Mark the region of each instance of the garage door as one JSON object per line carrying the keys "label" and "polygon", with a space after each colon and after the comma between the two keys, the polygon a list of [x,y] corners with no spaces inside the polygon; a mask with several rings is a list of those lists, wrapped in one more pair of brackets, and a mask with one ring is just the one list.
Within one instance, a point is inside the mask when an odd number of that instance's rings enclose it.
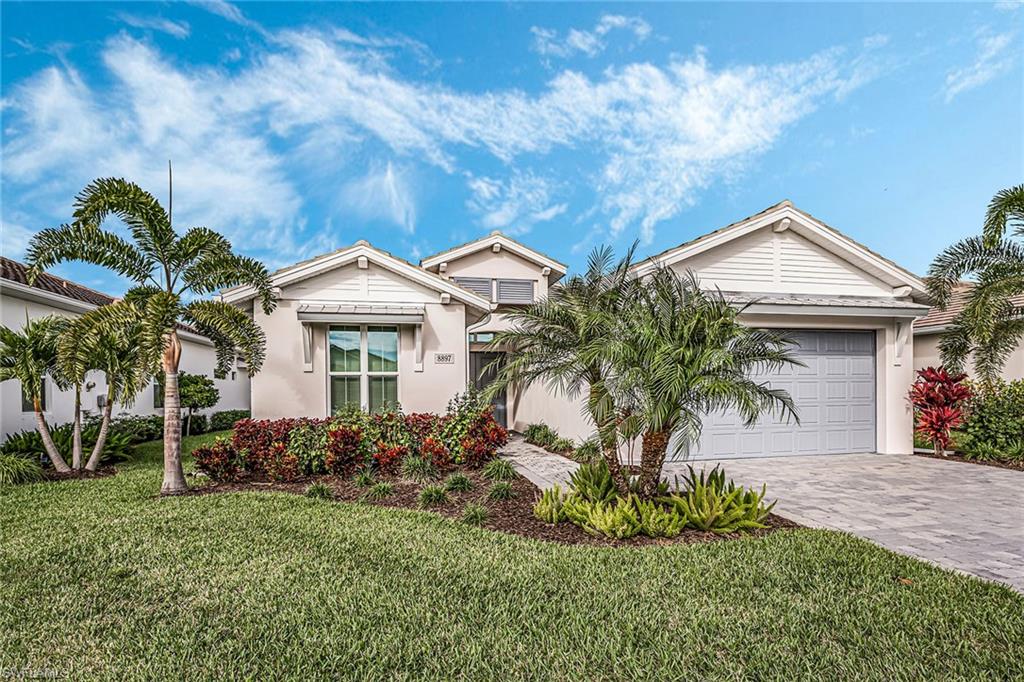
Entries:
{"label": "garage door", "polygon": [[800,419],[800,425],[782,420],[766,420],[746,429],[735,413],[718,413],[705,418],[701,440],[690,456],[694,459],[714,459],[817,454],[875,452],[875,340],[873,332],[834,331],[793,331],[791,336],[800,344],[797,354],[806,367],[788,367],[778,373],[757,378],[770,380],[772,386],[787,390],[794,399]]}

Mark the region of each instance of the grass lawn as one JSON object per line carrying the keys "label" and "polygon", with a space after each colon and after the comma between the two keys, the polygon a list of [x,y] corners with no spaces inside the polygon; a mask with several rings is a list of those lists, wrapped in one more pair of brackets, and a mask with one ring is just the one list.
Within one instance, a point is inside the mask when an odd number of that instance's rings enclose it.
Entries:
{"label": "grass lawn", "polygon": [[[699,545],[621,549],[560,546],[467,527],[433,514],[310,500],[287,494],[251,493],[158,499],[160,442],[141,447],[140,459],[110,479],[24,486],[0,491],[0,674],[44,670],[78,679],[406,678],[647,679],[716,678],[943,679],[1024,677],[1024,599],[1006,588],[947,572],[839,533],[808,530],[778,532],[764,538]],[[185,439],[189,451],[209,435]]]}

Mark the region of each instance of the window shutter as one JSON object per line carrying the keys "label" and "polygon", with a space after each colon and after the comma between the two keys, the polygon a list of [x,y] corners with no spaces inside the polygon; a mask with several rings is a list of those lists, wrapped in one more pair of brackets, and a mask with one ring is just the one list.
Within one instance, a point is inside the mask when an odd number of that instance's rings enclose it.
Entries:
{"label": "window shutter", "polygon": [[499,279],[497,282],[497,290],[498,302],[503,303],[532,303],[534,300],[534,287],[535,283],[533,280],[517,279]]}
{"label": "window shutter", "polygon": [[476,293],[489,301],[492,301],[491,279],[487,278],[459,277],[454,277],[453,280],[459,285]]}

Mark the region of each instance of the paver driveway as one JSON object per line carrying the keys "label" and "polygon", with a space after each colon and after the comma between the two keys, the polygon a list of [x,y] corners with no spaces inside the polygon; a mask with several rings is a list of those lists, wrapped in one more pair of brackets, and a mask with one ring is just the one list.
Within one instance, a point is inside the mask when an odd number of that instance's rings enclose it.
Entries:
{"label": "paver driveway", "polygon": [[[1024,473],[992,467],[906,455],[865,454],[808,456],[723,461],[729,478],[746,485],[768,484],[769,497],[779,499],[777,508],[782,515],[807,526],[828,528],[855,533],[890,549],[985,578],[1003,582],[1024,593]],[[574,463],[514,439],[507,449],[507,457],[529,478],[541,486],[567,482]],[[686,471],[686,463],[672,462],[665,465],[666,479]],[[695,467],[713,467],[715,461],[694,462]]]}

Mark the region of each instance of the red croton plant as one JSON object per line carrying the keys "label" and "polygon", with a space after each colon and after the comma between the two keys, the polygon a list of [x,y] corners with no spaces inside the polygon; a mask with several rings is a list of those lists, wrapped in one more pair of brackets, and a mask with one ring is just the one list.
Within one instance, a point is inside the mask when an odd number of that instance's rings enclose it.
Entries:
{"label": "red croton plant", "polygon": [[915,411],[916,424],[915,431],[932,443],[937,455],[944,455],[949,445],[952,430],[962,425],[964,421],[964,404],[971,396],[971,390],[965,382],[966,374],[952,375],[943,368],[928,367],[917,372],[918,378],[911,387],[909,397]]}

